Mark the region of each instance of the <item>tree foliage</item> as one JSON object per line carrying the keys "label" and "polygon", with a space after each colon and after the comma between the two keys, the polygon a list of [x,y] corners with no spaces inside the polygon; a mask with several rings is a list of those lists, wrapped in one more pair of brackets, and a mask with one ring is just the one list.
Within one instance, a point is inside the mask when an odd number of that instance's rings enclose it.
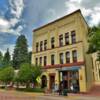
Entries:
{"label": "tree foliage", "polygon": [[29,85],[29,83],[33,83],[31,82],[37,83],[36,78],[41,75],[41,67],[39,66],[32,66],[28,63],[24,63],[22,64],[21,65],[21,66],[19,70],[18,74],[15,80],[17,81],[15,82],[18,82],[22,84],[23,83],[27,84],[26,85],[27,88]]}
{"label": "tree foliage", "polygon": [[7,84],[13,80],[14,75],[14,71],[13,67],[5,67],[1,69],[0,70],[0,81],[6,84]]}
{"label": "tree foliage", "polygon": [[22,83],[26,83],[31,81],[32,80],[33,72],[32,72],[30,64],[26,63],[23,63],[20,68],[19,71],[18,76],[18,80]]}
{"label": "tree foliage", "polygon": [[89,35],[89,46],[88,53],[92,53],[97,52],[98,54],[98,59],[100,62],[100,26],[96,27],[94,27],[90,30],[92,31],[88,31],[90,32]]}
{"label": "tree foliage", "polygon": [[41,75],[42,71],[42,70],[41,66],[37,65],[33,65],[32,68],[34,75],[34,80],[32,80],[36,83],[37,83],[37,79],[36,81],[37,77],[39,77]]}
{"label": "tree foliage", "polygon": [[22,63],[27,63],[29,61],[28,58],[28,49],[27,40],[25,36],[24,35],[20,35],[17,40],[16,43],[16,44],[13,55],[13,67],[15,68],[19,68]]}
{"label": "tree foliage", "polygon": [[11,62],[10,61],[11,59],[8,47],[7,50],[5,54],[4,53],[3,62],[3,66],[10,66]]}
{"label": "tree foliage", "polygon": [[0,68],[2,65],[3,59],[3,55],[1,51],[0,52]]}

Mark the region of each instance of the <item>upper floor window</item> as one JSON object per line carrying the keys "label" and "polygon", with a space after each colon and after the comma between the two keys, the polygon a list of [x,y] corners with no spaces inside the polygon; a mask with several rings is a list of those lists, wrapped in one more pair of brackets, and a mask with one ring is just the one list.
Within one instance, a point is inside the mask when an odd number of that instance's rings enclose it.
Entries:
{"label": "upper floor window", "polygon": [[36,46],[36,52],[38,52],[39,43],[37,41]]}
{"label": "upper floor window", "polygon": [[77,51],[75,50],[72,51],[73,62],[77,62]]}
{"label": "upper floor window", "polygon": [[54,48],[55,47],[54,42],[55,44],[55,38],[53,36],[51,39],[51,48]]}
{"label": "upper floor window", "polygon": [[71,32],[72,44],[75,43],[76,43],[76,32],[75,31],[71,31]]}
{"label": "upper floor window", "polygon": [[68,45],[69,43],[69,33],[65,33],[65,45]]}
{"label": "upper floor window", "polygon": [[59,38],[59,46],[63,46],[63,35],[60,35]]}
{"label": "upper floor window", "polygon": [[40,57],[40,65],[42,65],[42,57]]}
{"label": "upper floor window", "polygon": [[60,58],[60,64],[63,64],[64,62],[64,57],[63,53],[61,53],[59,54]]}
{"label": "upper floor window", "polygon": [[55,63],[55,55],[53,55],[55,54],[51,55],[51,65],[54,65]]}
{"label": "upper floor window", "polygon": [[47,40],[44,40],[44,50],[47,50]]}
{"label": "upper floor window", "polygon": [[66,63],[70,63],[70,52],[66,52]]}
{"label": "upper floor window", "polygon": [[38,58],[35,59],[35,64],[38,65]]}
{"label": "upper floor window", "polygon": [[44,66],[48,65],[47,64],[47,56],[44,56]]}
{"label": "upper floor window", "polygon": [[40,51],[44,50],[42,49],[43,47],[43,41],[40,41]]}

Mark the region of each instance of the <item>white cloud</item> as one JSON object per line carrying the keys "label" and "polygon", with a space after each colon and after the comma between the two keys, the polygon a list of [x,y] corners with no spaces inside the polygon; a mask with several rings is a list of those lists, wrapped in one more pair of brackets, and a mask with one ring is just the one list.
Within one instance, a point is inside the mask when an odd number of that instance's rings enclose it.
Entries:
{"label": "white cloud", "polygon": [[[87,1],[81,0],[68,0],[70,1],[66,1],[65,4],[65,5],[67,9],[67,13],[70,13],[78,9],[81,9],[82,12],[85,17],[89,16],[91,19],[89,20],[88,21],[90,25],[90,26],[97,25],[100,23],[100,7],[96,5],[99,4],[100,4],[100,2],[96,2],[98,1],[94,2],[94,4],[92,5],[90,4],[92,0],[90,2],[89,0],[89,4]],[[83,4],[84,2],[84,6]],[[87,6],[88,4],[88,8]]]}
{"label": "white cloud", "polygon": [[15,15],[16,18],[20,18],[22,14],[24,7],[24,1],[22,0],[9,0],[9,3],[11,7],[11,12],[14,16]]}
{"label": "white cloud", "polygon": [[91,15],[92,21],[91,19],[90,25],[98,25],[99,22],[100,24],[100,12],[95,12]]}
{"label": "white cloud", "polygon": [[24,8],[24,4],[23,0],[9,0],[10,8],[9,7],[10,11],[10,15],[11,14],[14,16],[12,17],[8,20],[4,19],[6,18],[0,17],[0,32],[9,33],[10,34],[19,35],[23,28],[21,25],[19,26],[15,29],[12,28],[19,22],[23,12]]}
{"label": "white cloud", "polygon": [[0,18],[0,26],[5,26],[3,27],[8,26],[9,22],[6,20],[2,18]]}
{"label": "white cloud", "polygon": [[12,27],[16,25],[19,21],[19,19],[13,18],[12,17],[9,21],[9,23]]}

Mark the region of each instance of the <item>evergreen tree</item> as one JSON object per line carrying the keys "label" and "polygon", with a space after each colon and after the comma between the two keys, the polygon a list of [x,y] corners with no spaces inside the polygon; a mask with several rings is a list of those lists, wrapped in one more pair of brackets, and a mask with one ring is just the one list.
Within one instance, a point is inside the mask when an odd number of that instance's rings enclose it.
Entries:
{"label": "evergreen tree", "polygon": [[3,61],[3,65],[6,66],[8,65],[9,67],[11,58],[10,55],[8,47],[7,50],[5,54],[4,55]]}
{"label": "evergreen tree", "polygon": [[0,50],[0,66],[2,66],[3,56],[2,52]]}
{"label": "evergreen tree", "polygon": [[31,64],[32,53],[31,50],[28,54],[29,64]]}
{"label": "evergreen tree", "polygon": [[17,40],[16,43],[13,55],[13,67],[15,68],[19,68],[22,63],[27,63],[28,61],[28,49],[27,40],[24,35],[20,35]]}

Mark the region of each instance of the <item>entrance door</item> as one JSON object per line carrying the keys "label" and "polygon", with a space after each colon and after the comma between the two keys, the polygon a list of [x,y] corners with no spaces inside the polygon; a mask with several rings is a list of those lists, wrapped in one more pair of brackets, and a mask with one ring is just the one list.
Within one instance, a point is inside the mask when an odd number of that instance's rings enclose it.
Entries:
{"label": "entrance door", "polygon": [[47,85],[47,79],[45,75],[43,75],[41,79],[42,82],[41,87],[41,88],[45,88]]}
{"label": "entrance door", "polygon": [[50,75],[49,77],[50,77],[49,83],[50,85],[49,84],[50,89],[53,89],[55,84],[55,75]]}

